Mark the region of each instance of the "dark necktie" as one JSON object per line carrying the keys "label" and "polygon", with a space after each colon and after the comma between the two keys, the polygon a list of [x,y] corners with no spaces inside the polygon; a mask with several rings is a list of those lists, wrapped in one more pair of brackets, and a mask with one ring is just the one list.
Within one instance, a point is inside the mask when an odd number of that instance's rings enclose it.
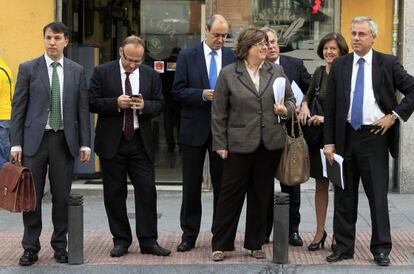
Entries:
{"label": "dark necktie", "polygon": [[360,129],[362,125],[363,117],[363,109],[364,87],[364,64],[365,60],[361,57],[358,61],[359,66],[358,69],[355,86],[352,104],[351,115],[351,126],[356,130]]}
{"label": "dark necktie", "polygon": [[216,58],[217,52],[214,50],[212,50],[210,54],[211,56],[209,74],[209,81],[210,87],[211,89],[215,89],[217,78],[217,69]]}
{"label": "dark necktie", "polygon": [[[128,108],[124,110],[124,136],[127,140],[131,140],[133,138],[134,134],[134,128],[133,113],[133,109],[129,108]],[[125,95],[131,96],[132,94],[132,89],[131,84],[129,78],[130,73],[126,72],[125,87]]]}
{"label": "dark necktie", "polygon": [[49,124],[51,128],[55,131],[59,130],[61,126],[61,120],[62,122],[61,115],[60,93],[60,86],[59,77],[57,71],[57,67],[60,63],[55,62],[51,64],[51,65],[53,69],[52,75],[51,94],[51,107],[49,120]]}

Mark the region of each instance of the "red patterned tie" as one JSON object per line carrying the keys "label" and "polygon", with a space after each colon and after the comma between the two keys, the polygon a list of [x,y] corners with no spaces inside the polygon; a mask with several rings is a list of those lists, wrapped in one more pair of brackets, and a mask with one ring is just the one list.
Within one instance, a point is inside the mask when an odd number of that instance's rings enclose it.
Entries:
{"label": "red patterned tie", "polygon": [[[134,128],[133,113],[133,109],[129,108],[124,110],[124,136],[127,140],[131,140],[133,138],[134,134]],[[129,78],[130,73],[126,71],[125,90],[125,95],[131,96],[132,94],[132,89],[131,84]]]}

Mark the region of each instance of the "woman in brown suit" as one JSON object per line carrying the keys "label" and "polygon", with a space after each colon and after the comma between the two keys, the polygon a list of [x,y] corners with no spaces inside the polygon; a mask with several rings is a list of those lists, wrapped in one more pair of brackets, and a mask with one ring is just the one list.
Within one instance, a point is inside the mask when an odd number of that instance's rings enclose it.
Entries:
{"label": "woman in brown suit", "polygon": [[[247,193],[246,225],[244,247],[250,250],[252,256],[258,259],[266,258],[261,246],[266,236],[266,221],[268,200],[264,199],[273,188],[274,176],[285,141],[284,119],[288,118],[292,115],[295,101],[289,83],[280,66],[265,61],[267,50],[267,37],[265,32],[251,27],[241,32],[238,38],[236,50],[238,61],[222,69],[218,78],[215,95],[212,107],[212,125],[213,149],[224,159],[222,185],[212,229],[213,234],[212,243],[212,261],[220,261],[224,259],[224,251],[234,251],[234,243],[238,222],[245,197]],[[276,78],[285,83],[283,88],[285,100],[275,104],[273,86]]]}

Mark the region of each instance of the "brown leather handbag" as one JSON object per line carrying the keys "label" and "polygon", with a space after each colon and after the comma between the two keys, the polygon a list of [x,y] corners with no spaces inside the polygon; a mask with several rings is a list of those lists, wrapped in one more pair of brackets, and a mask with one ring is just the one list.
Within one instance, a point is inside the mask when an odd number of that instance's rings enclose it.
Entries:
{"label": "brown leather handbag", "polygon": [[34,211],[36,206],[36,195],[33,177],[31,172],[29,168],[17,164],[9,163],[5,163],[2,168],[0,172],[0,208],[13,212],[23,212]]}
{"label": "brown leather handbag", "polygon": [[291,137],[286,133],[286,141],[285,146],[282,153],[275,177],[283,184],[289,186],[293,186],[298,185],[305,182],[309,180],[310,174],[310,163],[308,147],[304,138],[300,123],[298,121],[298,136],[295,136],[294,127],[294,121],[297,120],[297,115],[294,110],[294,114],[291,120]]}

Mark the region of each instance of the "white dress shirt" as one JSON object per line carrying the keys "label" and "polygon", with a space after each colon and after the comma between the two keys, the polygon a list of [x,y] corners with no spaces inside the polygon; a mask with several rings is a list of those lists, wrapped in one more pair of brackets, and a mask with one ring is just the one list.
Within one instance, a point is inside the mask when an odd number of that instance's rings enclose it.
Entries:
{"label": "white dress shirt", "polygon": [[[204,41],[203,44],[204,54],[208,76],[209,78],[210,72],[210,66],[212,55],[210,54],[212,51],[212,50]],[[217,50],[215,50],[217,54],[216,56],[217,72],[217,78],[219,74],[222,67],[222,52],[221,48]]]}
{"label": "white dress shirt", "polygon": [[[140,77],[139,70],[138,68],[134,70],[134,71],[130,73],[129,78],[132,90],[132,94],[134,95],[138,95],[140,93],[139,90]],[[123,94],[125,94],[125,88],[126,72],[122,65],[121,60],[119,60],[122,88]],[[133,113],[134,129],[135,130],[139,128],[139,125],[137,116],[136,109],[133,109]],[[125,126],[125,121],[124,124]]]}
{"label": "white dress shirt", "polygon": [[384,116],[384,114],[379,107],[374,95],[373,85],[372,80],[372,61],[373,53],[372,49],[364,56],[358,56],[354,51],[353,65],[351,82],[350,105],[348,113],[347,120],[349,122],[351,121],[351,117],[352,105],[355,87],[357,74],[359,66],[357,62],[360,58],[364,58],[365,61],[364,66],[364,77],[363,112],[363,118],[362,125],[370,125]]}

